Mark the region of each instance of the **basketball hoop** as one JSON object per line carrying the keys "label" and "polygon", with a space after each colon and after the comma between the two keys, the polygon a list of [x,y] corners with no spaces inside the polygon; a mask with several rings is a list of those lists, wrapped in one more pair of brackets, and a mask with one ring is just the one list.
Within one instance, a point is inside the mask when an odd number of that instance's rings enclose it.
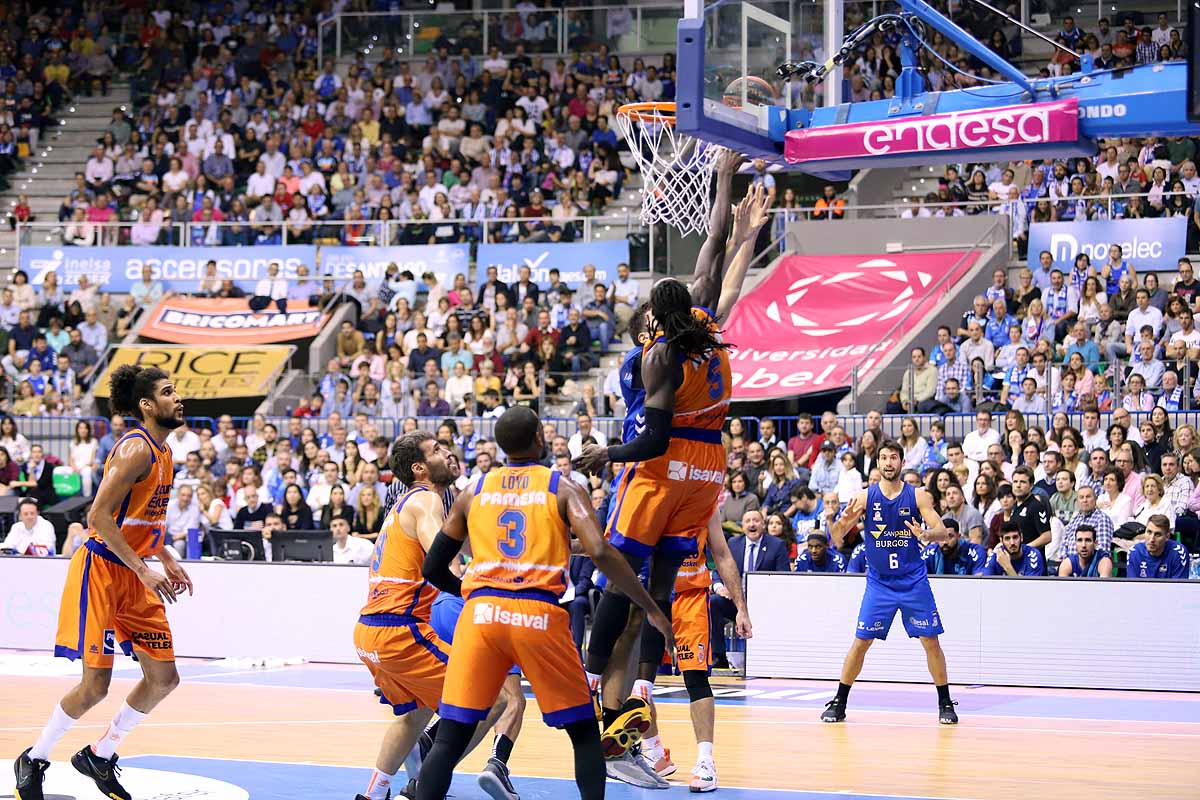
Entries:
{"label": "basketball hoop", "polygon": [[661,222],[677,227],[685,236],[693,232],[707,235],[710,205],[710,183],[717,159],[724,148],[677,131],[675,127],[675,102],[637,102],[618,107],[616,114],[616,126],[628,143],[642,174],[643,192],[640,219],[645,224]]}

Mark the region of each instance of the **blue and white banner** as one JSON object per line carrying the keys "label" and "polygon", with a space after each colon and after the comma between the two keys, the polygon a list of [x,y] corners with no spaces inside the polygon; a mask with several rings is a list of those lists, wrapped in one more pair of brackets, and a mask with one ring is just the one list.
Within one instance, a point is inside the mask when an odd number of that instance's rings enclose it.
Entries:
{"label": "blue and white banner", "polygon": [[274,262],[280,262],[282,277],[292,279],[301,264],[308,266],[311,275],[316,275],[316,247],[303,245],[282,246],[214,247],[137,246],[115,247],[21,247],[19,266],[29,274],[31,283],[40,286],[48,272],[57,272],[60,287],[68,291],[77,287],[80,275],[86,275],[92,284],[100,286],[102,291],[125,294],[142,279],[142,268],[149,265],[154,280],[161,281],[167,291],[194,292],[203,278],[207,261],[216,260],[219,277],[231,279],[244,290],[252,291],[256,282],[267,276],[267,267]]}
{"label": "blue and white banner", "polygon": [[1131,262],[1139,273],[1146,271],[1174,271],[1177,267],[1177,259],[1187,253],[1187,218],[1182,216],[1168,218],[1044,223],[1030,224],[1028,248],[1028,264],[1031,269],[1038,268],[1040,252],[1048,251],[1052,254],[1055,266],[1066,272],[1071,269],[1078,254],[1086,253],[1097,268],[1108,260],[1108,249],[1113,244],[1119,244],[1123,250],[1124,257]]}
{"label": "blue and white banner", "polygon": [[431,272],[436,275],[440,284],[447,288],[453,285],[453,278],[460,273],[466,276],[469,272],[469,246],[465,244],[447,244],[443,245],[377,246],[323,246],[319,248],[320,275],[331,275],[339,280],[350,278],[356,270],[362,270],[368,284],[375,285],[382,281],[387,266],[393,262],[403,271],[410,270],[419,282],[423,273]]}
{"label": "blue and white banner", "polygon": [[627,239],[587,243],[479,244],[477,256],[477,286],[486,282],[488,266],[497,266],[499,280],[511,286],[519,280],[518,269],[527,265],[531,271],[531,280],[542,288],[549,286],[549,269],[559,269],[561,281],[574,288],[583,281],[583,267],[588,264],[594,265],[598,282],[606,283],[615,280],[617,264],[629,262],[629,244]]}

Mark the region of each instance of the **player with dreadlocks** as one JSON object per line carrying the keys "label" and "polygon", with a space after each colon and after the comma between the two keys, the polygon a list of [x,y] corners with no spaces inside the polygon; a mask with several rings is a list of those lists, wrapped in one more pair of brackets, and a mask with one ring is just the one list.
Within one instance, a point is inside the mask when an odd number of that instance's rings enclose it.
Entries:
{"label": "player with dreadlocks", "polygon": [[[578,460],[579,468],[596,473],[609,461],[626,464],[617,483],[615,505],[608,524],[607,537],[638,572],[649,558],[649,592],[669,618],[672,592],[681,563],[698,552],[697,539],[713,514],[724,480],[726,460],[720,437],[730,399],[731,375],[727,343],[721,339],[715,307],[721,294],[724,265],[737,244],[729,240],[732,218],[730,199],[732,177],[742,160],[736,153],[721,156],[709,235],[701,250],[690,289],[674,277],[661,280],[652,289],[649,304],[647,340],[643,346],[640,374],[644,395],[643,428],[633,439],[615,447],[587,446]],[[637,679],[631,698],[603,697],[603,748],[610,759],[624,758],[649,727],[651,682],[664,652],[664,637],[650,626],[643,626]],[[596,612],[585,667],[594,693],[612,659],[613,647],[628,623],[631,600],[609,583]]]}

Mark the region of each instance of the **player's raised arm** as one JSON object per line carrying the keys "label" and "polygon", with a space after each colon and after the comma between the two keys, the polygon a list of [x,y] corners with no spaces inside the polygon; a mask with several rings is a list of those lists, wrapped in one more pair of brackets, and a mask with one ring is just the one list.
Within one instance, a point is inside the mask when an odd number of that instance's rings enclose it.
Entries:
{"label": "player's raised arm", "polygon": [[100,535],[107,547],[128,567],[134,572],[142,583],[165,602],[172,603],[176,601],[176,590],[167,576],[152,569],[136,553],[116,523],[119,510],[136,483],[146,478],[153,464],[153,459],[150,447],[142,437],[131,437],[124,440],[111,455],[107,469],[88,513],[88,522],[91,528]]}
{"label": "player's raised arm", "polygon": [[[426,550],[426,556],[422,566],[422,576],[440,590],[461,597],[462,589],[462,580],[451,571],[450,566],[460,551],[467,536],[467,514],[474,496],[472,488],[468,487],[461,492],[439,530]],[[426,542],[422,541],[423,548]]]}
{"label": "player's raised arm", "polygon": [[646,612],[648,621],[665,636],[668,651],[673,650],[674,642],[671,623],[632,570],[627,561],[604,537],[586,491],[572,480],[560,481],[558,492],[560,511],[581,543],[585,552],[612,584]]}
{"label": "player's raised arm", "polygon": [[944,541],[948,538],[949,534],[935,508],[931,497],[924,489],[916,489],[916,493],[918,509],[925,528],[911,520],[906,522],[906,526],[913,535],[930,542],[939,543]]}
{"label": "player's raised arm", "polygon": [[742,578],[737,565],[730,552],[720,522],[719,514],[714,513],[709,522],[708,529],[708,551],[712,555],[718,574],[730,595],[730,599],[737,610],[735,624],[737,636],[743,639],[753,638],[752,625],[742,588]]}
{"label": "player's raised arm", "polygon": [[731,196],[733,176],[744,160],[741,155],[728,149],[718,159],[716,170],[717,174],[717,184],[716,193],[710,213],[709,231],[708,236],[701,248],[690,288],[695,303],[711,309],[718,299],[732,215]]}
{"label": "player's raised arm", "polygon": [[830,525],[829,531],[831,538],[835,541],[844,541],[845,536],[857,525],[864,515],[867,503],[867,491],[860,491],[849,502],[839,518]]}
{"label": "player's raised arm", "polygon": [[724,277],[721,284],[720,294],[716,309],[716,315],[719,320],[724,320],[739,298],[746,275],[754,256],[754,247],[760,230],[769,220],[769,195],[760,182],[751,186],[745,197],[735,210],[733,232],[729,239],[733,251],[728,258]]}

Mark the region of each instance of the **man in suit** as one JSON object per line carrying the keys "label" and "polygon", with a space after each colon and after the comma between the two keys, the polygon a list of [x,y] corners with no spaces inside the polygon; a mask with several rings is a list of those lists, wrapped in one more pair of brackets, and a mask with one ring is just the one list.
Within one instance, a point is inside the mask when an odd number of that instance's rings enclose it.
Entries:
{"label": "man in suit", "polygon": [[45,460],[44,451],[41,445],[35,444],[30,447],[30,454],[24,469],[20,485],[23,496],[35,498],[43,510],[57,503],[59,499],[53,484],[53,477],[54,467]]}
{"label": "man in suit", "polygon": [[[745,581],[745,574],[752,571],[791,571],[786,544],[781,540],[766,533],[765,519],[760,509],[746,510],[742,517],[743,535],[734,537],[729,542],[730,553]],[[728,590],[715,575],[710,600],[712,663],[713,668],[728,668],[725,647],[724,627],[726,622],[736,620],[736,610]]]}
{"label": "man in suit", "polygon": [[480,287],[479,298],[480,306],[490,312],[496,312],[496,297],[503,293],[506,297],[509,307],[514,307],[513,295],[506,284],[498,279],[498,268],[493,265],[486,268],[487,281]]}

